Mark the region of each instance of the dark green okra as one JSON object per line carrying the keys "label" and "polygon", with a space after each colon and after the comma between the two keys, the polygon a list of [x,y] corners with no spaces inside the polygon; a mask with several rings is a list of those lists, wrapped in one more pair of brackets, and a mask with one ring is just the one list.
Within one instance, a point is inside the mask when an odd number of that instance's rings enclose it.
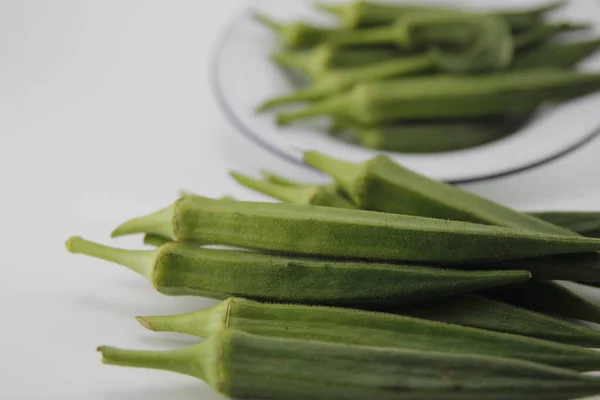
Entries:
{"label": "dark green okra", "polygon": [[520,53],[516,55],[510,67],[512,69],[523,69],[549,67],[562,68],[568,68],[573,66],[600,50],[600,39],[593,39],[584,41],[561,43],[554,43],[548,44],[526,51]]}
{"label": "dark green okra", "polygon": [[[455,8],[430,7],[413,4],[397,4],[381,2],[371,2],[359,0],[342,5],[317,4],[320,9],[336,15],[344,28],[354,29],[365,26],[388,25],[405,16],[409,13],[418,12],[432,12],[439,13],[456,12]],[[512,30],[518,32],[526,30],[541,23],[545,15],[549,12],[564,6],[565,1],[553,2],[537,7],[529,9],[509,11],[499,11],[491,12],[492,15],[500,16],[510,25]]]}
{"label": "dark green okra", "polygon": [[325,186],[304,186],[300,185],[290,186],[281,185],[276,183],[254,179],[236,172],[230,172],[230,175],[241,185],[251,189],[268,195],[276,199],[292,204],[315,205],[354,209],[358,209],[352,202],[340,196],[333,187]]}
{"label": "dark green okra", "polygon": [[537,47],[557,35],[561,33],[580,31],[590,29],[590,24],[562,22],[554,22],[556,23],[538,24],[524,32],[515,36],[514,40],[515,48],[519,51],[521,51]]}
{"label": "dark green okra", "polygon": [[69,251],[99,258],[123,265],[147,278],[159,292],[169,295],[195,295],[221,299],[231,296],[240,296],[259,300],[319,304],[345,305],[368,304],[403,304],[460,293],[470,292],[495,286],[527,281],[531,275],[527,271],[470,272],[429,268],[423,266],[307,259],[270,255],[253,252],[209,249],[186,243],[168,243],[155,250],[134,251],[107,247],[74,237],[66,243]]}
{"label": "dark green okra", "polygon": [[555,225],[561,226],[565,228],[585,236],[594,237],[600,237],[600,212],[555,212],[543,212],[529,213],[538,218],[542,219]]}
{"label": "dark green okra", "polygon": [[272,54],[272,59],[280,65],[289,68],[300,71],[308,77],[312,79],[316,79],[320,77],[329,70],[350,67],[356,67],[380,62],[397,57],[402,53],[384,47],[380,48],[358,49],[336,47],[326,43],[313,48],[301,51],[296,51],[284,50]]}
{"label": "dark green okra", "polygon": [[600,381],[596,378],[579,374],[569,370],[513,359],[466,354],[454,354],[329,343],[324,342],[264,337],[231,330],[211,337],[199,344],[186,348],[168,351],[140,351],[103,347],[98,348],[105,364],[166,370],[191,376],[203,380],[220,393],[235,399],[298,400],[423,400],[430,399],[453,400],[562,400],[600,393]]}
{"label": "dark green okra", "polygon": [[547,102],[565,101],[591,93],[600,89],[600,74],[553,69],[527,69],[496,74],[486,74],[467,76],[442,75],[391,80],[379,82],[360,83],[350,90],[311,104],[299,110],[281,114],[276,119],[281,126],[295,121],[322,115],[352,119],[357,122],[369,125],[390,121],[488,117],[526,113]]}
{"label": "dark green okra", "polygon": [[125,222],[113,232],[112,237],[138,233],[158,234],[177,240],[235,246],[274,252],[316,256],[440,263],[451,265],[515,259],[538,256],[587,252],[600,250],[600,239],[564,236],[462,222],[350,209],[278,203],[244,202],[226,202],[199,196],[187,196],[179,199],[169,206],[152,214]]}
{"label": "dark green okra", "polygon": [[332,127],[330,134],[335,137],[350,143],[357,144],[363,147],[380,150],[409,153],[428,153],[453,151],[475,147],[501,139],[516,131],[522,122],[514,118],[494,119],[490,121],[460,121],[386,124],[373,126],[364,126],[349,120],[337,119]]}
{"label": "dark green okra", "polygon": [[507,287],[502,290],[493,290],[485,291],[485,296],[514,305],[532,310],[596,323],[600,323],[600,307],[597,305],[583,298],[557,283],[553,282],[532,282],[526,284]]}
{"label": "dark green okra", "polygon": [[526,336],[563,343],[589,347],[600,347],[600,331],[592,329],[556,318],[479,295],[471,294],[466,294],[440,300],[421,302],[407,306],[385,309],[385,311],[407,316],[494,331]]}
{"label": "dark green okra", "polygon": [[230,298],[213,307],[181,315],[138,317],[138,321],[150,330],[184,333],[205,338],[221,334],[227,330],[235,330],[257,335],[348,344],[463,354],[467,353],[519,359],[584,371],[600,368],[600,353],[580,347],[520,336],[384,313],[341,308],[308,306],[284,304],[269,304],[237,298]]}

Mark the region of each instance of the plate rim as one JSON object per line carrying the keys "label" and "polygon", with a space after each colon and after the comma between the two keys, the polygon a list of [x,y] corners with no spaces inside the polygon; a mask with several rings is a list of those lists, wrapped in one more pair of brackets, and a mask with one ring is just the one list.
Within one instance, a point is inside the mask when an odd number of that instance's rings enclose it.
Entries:
{"label": "plate rim", "polygon": [[[231,17],[220,32],[213,46],[211,53],[209,65],[209,85],[214,96],[218,107],[230,123],[243,135],[259,146],[273,154],[291,163],[308,170],[320,172],[313,167],[279,149],[268,142],[246,125],[243,121],[230,106],[225,98],[218,76],[219,72],[218,66],[223,54],[224,45],[232,34],[236,26],[236,22],[248,16],[251,12],[251,6],[244,6],[242,10]],[[534,160],[530,163],[495,173],[489,173],[452,180],[441,180],[450,184],[458,184],[480,182],[501,178],[527,171],[555,161],[583,147],[600,135],[600,123],[574,144],[560,151],[538,160]],[[600,7],[599,0],[594,1]]]}

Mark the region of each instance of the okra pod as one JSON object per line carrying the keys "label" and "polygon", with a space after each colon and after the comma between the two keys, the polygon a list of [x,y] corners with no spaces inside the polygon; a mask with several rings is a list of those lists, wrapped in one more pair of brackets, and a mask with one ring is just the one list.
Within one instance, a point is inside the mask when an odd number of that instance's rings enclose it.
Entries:
{"label": "okra pod", "polygon": [[231,330],[209,338],[202,343],[186,348],[167,351],[134,351],[102,346],[98,348],[105,364],[165,370],[187,375],[203,380],[220,393],[234,399],[294,400],[423,400],[427,399],[460,400],[562,400],[595,394],[600,391],[600,381],[596,378],[579,374],[569,370],[513,359],[466,354],[453,354],[328,343],[324,342],[274,338],[248,334]]}
{"label": "okra pod", "polygon": [[209,249],[185,243],[168,243],[155,250],[136,251],[113,248],[86,241],[78,237],[68,240],[67,247],[69,251],[103,259],[123,265],[147,278],[159,292],[169,295],[194,295],[220,299],[230,296],[240,296],[259,300],[270,301],[341,305],[364,304],[403,304],[460,293],[475,291],[495,286],[527,281],[531,275],[525,271],[473,272],[430,268],[422,266],[306,259],[263,254],[255,252]]}
{"label": "okra pod", "polygon": [[113,237],[137,233],[148,233],[159,234],[176,240],[189,241],[235,246],[280,253],[332,257],[440,263],[449,265],[506,260],[547,255],[578,253],[600,250],[600,239],[532,232],[523,230],[453,221],[359,210],[278,203],[244,202],[225,202],[198,196],[187,196],[179,199],[171,205],[155,213],[125,222],[112,233]]}
{"label": "okra pod", "polygon": [[342,208],[358,209],[353,203],[337,194],[334,188],[323,186],[296,186],[292,187],[255,179],[249,177],[235,172],[230,172],[230,175],[241,185],[270,196],[274,198],[291,204],[310,205],[317,205]]}
{"label": "okra pod", "polygon": [[498,140],[514,132],[520,124],[512,121],[498,119],[491,121],[465,121],[410,123],[387,124],[374,126],[363,126],[351,121],[337,119],[330,134],[345,141],[372,149],[408,153],[428,153],[453,151],[475,147]]}
{"label": "okra pod", "polygon": [[495,74],[464,76],[431,76],[363,83],[359,83],[350,90],[311,104],[302,109],[278,115],[277,121],[282,126],[298,120],[324,115],[351,119],[357,122],[369,125],[389,121],[446,119],[457,118],[477,118],[527,113],[546,102],[557,101],[564,101],[591,93],[600,89],[600,74],[561,70],[541,69],[528,69]]}
{"label": "okra pod", "polygon": [[399,56],[400,52],[382,47],[383,48],[356,49],[335,47],[326,43],[313,48],[301,51],[295,51],[285,50],[277,52],[272,55],[272,59],[277,63],[282,66],[300,71],[311,79],[319,79],[323,74],[332,69],[362,66],[384,61]]}
{"label": "okra pod", "polygon": [[583,371],[600,367],[600,353],[580,347],[520,336],[384,313],[341,308],[279,304],[268,304],[236,298],[230,298],[211,308],[180,315],[141,317],[136,319],[149,330],[177,332],[205,338],[221,334],[229,329],[263,336],[404,349],[463,354],[467,353],[519,359]]}
{"label": "okra pod", "polygon": [[[405,16],[409,13],[418,12],[447,13],[457,12],[454,8],[430,7],[413,4],[394,4],[388,3],[370,2],[358,0],[353,2],[342,5],[334,5],[321,3],[316,5],[322,10],[336,15],[343,26],[349,29],[354,29],[364,26],[388,25]],[[510,11],[496,11],[490,13],[502,18],[510,25],[512,30],[519,32],[530,28],[540,23],[544,15],[565,5],[566,1],[559,1],[550,3],[530,9]]]}
{"label": "okra pod", "polygon": [[585,236],[594,237],[600,237],[600,212],[538,212],[530,214],[536,217],[542,219],[555,225],[561,226],[565,228]]}
{"label": "okra pod", "polygon": [[600,50],[600,39],[593,39],[584,41],[546,44],[527,51],[517,53],[510,67],[512,69],[525,69],[546,67],[565,68],[573,67],[575,65]]}
{"label": "okra pod", "polygon": [[546,41],[561,33],[580,31],[590,29],[590,25],[581,23],[555,22],[556,23],[540,24],[536,25],[526,31],[515,36],[514,41],[515,49],[522,51],[537,46]]}
{"label": "okra pod", "polygon": [[485,295],[497,300],[532,310],[596,323],[600,323],[600,307],[593,303],[583,298],[557,283],[553,282],[532,282],[526,284],[507,287],[502,290],[494,290],[486,291]]}
{"label": "okra pod", "polygon": [[253,18],[258,22],[275,32],[281,42],[288,48],[294,49],[314,46],[324,41],[329,37],[336,34],[339,30],[335,29],[315,26],[301,22],[295,22],[287,24],[283,23],[279,23],[262,14],[256,13]]}
{"label": "okra pod", "polygon": [[492,299],[481,295],[471,294],[466,294],[440,300],[421,302],[405,306],[385,309],[386,312],[423,319],[477,328],[491,331],[502,332],[569,344],[590,347],[600,347],[600,331],[569,322],[534,311]]}

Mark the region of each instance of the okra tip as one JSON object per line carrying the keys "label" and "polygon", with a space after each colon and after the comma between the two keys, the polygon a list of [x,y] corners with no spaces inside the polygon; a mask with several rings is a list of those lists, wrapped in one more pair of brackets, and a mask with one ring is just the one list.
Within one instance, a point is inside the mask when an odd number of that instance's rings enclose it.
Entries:
{"label": "okra tip", "polygon": [[156,212],[140,217],[131,219],[118,226],[111,234],[112,238],[134,234],[141,233],[147,234],[148,233],[159,235],[176,241],[173,222],[175,209],[175,204],[173,204]]}
{"label": "okra tip", "polygon": [[152,317],[138,316],[134,317],[138,323],[143,327],[148,330],[155,332],[159,331],[152,323]]}

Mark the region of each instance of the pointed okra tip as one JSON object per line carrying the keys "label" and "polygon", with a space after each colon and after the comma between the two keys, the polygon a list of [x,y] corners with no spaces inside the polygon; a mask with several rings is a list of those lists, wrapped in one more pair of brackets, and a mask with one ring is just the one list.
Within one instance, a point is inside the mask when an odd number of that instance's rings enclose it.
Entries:
{"label": "pointed okra tip", "polygon": [[176,202],[169,206],[150,214],[144,216],[131,219],[121,224],[111,233],[111,237],[114,238],[138,233],[159,235],[176,241],[175,226],[174,222]]}

